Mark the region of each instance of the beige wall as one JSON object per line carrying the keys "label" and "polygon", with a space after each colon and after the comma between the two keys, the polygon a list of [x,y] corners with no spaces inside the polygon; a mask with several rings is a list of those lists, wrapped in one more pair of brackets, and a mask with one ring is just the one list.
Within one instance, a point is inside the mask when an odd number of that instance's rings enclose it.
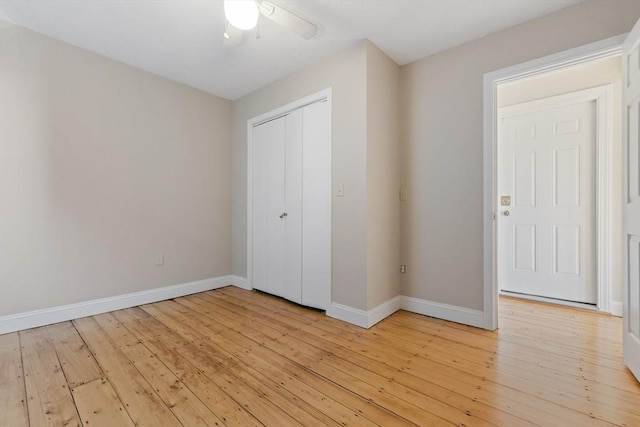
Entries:
{"label": "beige wall", "polygon": [[[161,78],[18,27],[3,23],[0,30],[0,257],[0,316],[100,298],[229,274],[231,270],[230,206],[231,198],[231,102]],[[162,253],[165,257],[165,266],[155,267],[155,257]]]}
{"label": "beige wall", "polygon": [[497,108],[504,107],[540,99],[608,84],[612,84],[614,95],[613,103],[615,107],[614,112],[616,116],[614,124],[617,139],[621,138],[621,123],[620,119],[622,101],[621,96],[622,61],[620,55],[561,70],[526,79],[499,85],[497,93]]}
{"label": "beige wall", "polygon": [[[614,57],[528,79],[498,86],[497,107],[508,106],[562,94],[609,84],[612,86],[612,127],[613,131],[612,146],[612,164],[617,166],[611,172],[611,180],[613,184],[611,195],[611,206],[613,213],[611,228],[613,238],[612,247],[621,249],[622,223],[621,211],[622,183],[622,139],[622,89],[621,85],[622,75],[622,65],[621,57]],[[618,302],[622,301],[621,276],[621,255],[612,259],[613,263],[611,275],[611,299]]]}
{"label": "beige wall", "polygon": [[367,309],[371,309],[386,301],[399,295],[400,277],[400,230],[399,173],[399,66],[384,53],[369,41],[367,45],[367,235]]}
{"label": "beige wall", "polygon": [[588,1],[563,10],[418,61],[401,68],[401,97],[403,146],[402,183],[408,190],[408,201],[402,204],[401,259],[408,269],[402,279],[401,294],[409,296],[479,310],[483,310],[483,173],[483,74],[492,71],[630,31],[640,14],[640,4],[636,1],[612,1]]}
{"label": "beige wall", "polygon": [[[366,101],[366,60],[367,42],[361,42],[355,46],[260,89],[234,102],[233,109],[233,273],[246,278],[246,267],[247,137],[246,132],[247,120],[326,88],[332,87],[332,177],[333,187],[332,208],[332,301],[361,309],[367,309],[366,290],[367,269],[366,264],[366,136],[367,124]],[[338,184],[344,184],[345,197],[335,198],[335,189]]]}

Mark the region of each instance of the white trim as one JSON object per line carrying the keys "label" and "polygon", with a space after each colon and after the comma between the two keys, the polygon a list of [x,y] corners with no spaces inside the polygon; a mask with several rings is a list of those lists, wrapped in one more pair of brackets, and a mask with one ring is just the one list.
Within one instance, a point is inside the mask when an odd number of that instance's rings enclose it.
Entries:
{"label": "white trim", "polygon": [[623,305],[622,301],[618,301],[612,300],[610,302],[610,312],[612,316],[621,317],[623,317]]}
{"label": "white trim", "polygon": [[372,326],[399,310],[401,305],[400,300],[401,300],[400,296],[397,296],[387,301],[368,311],[368,327]]}
{"label": "white trim", "polygon": [[220,277],[207,279],[143,291],[60,306],[9,315],[0,317],[0,334],[8,333],[94,315],[169,299],[225,287],[232,283],[232,276],[222,276]]}
{"label": "white trim", "polygon": [[369,328],[399,310],[401,298],[399,295],[385,302],[370,310],[366,311],[337,303],[333,302],[325,313],[330,317],[350,323],[363,328]]}
{"label": "white trim", "polygon": [[[247,121],[247,237],[247,286],[253,288],[253,161],[253,127],[269,120],[277,118],[297,109],[326,99],[329,103],[330,113],[330,126],[332,126],[332,87],[325,89],[252,118]],[[330,163],[330,177],[331,175],[332,167]]]}
{"label": "white trim", "polygon": [[326,311],[326,315],[333,318],[350,323],[363,328],[368,328],[368,316],[366,311],[348,306],[333,302]]}
{"label": "white trim", "polygon": [[470,309],[462,307],[439,303],[417,298],[405,296],[400,296],[400,309],[432,317],[463,324],[481,328],[484,327],[484,314],[482,311]]}
{"label": "white trim", "polygon": [[497,85],[524,78],[531,77],[581,64],[598,59],[619,55],[621,51],[621,47],[626,35],[621,35],[520,64],[484,74],[483,117],[483,125],[484,129],[483,148],[484,152],[483,161],[483,245],[484,321],[482,326],[486,329],[493,330],[498,328],[498,298],[496,274],[496,263],[497,259],[496,246],[495,208],[497,205],[496,180],[497,130]]}
{"label": "white trim", "polygon": [[599,311],[610,313],[611,290],[613,270],[612,265],[613,260],[619,260],[622,256],[621,249],[614,244],[614,237],[611,231],[614,220],[612,197],[613,189],[612,174],[616,168],[613,162],[613,150],[614,146],[613,133],[613,88],[610,84],[600,88],[602,92],[595,98],[597,111],[596,116],[597,125],[596,166],[596,241],[597,307]]}
{"label": "white trim", "polygon": [[550,55],[484,74],[484,79],[501,83],[505,83],[538,76],[570,67],[613,56],[620,55],[622,51],[622,45],[627,35],[626,33],[616,36]]}
{"label": "white trim", "polygon": [[239,288],[249,291],[253,290],[252,286],[250,286],[248,281],[247,278],[241,277],[236,275],[232,275],[230,276],[231,280],[231,284]]}

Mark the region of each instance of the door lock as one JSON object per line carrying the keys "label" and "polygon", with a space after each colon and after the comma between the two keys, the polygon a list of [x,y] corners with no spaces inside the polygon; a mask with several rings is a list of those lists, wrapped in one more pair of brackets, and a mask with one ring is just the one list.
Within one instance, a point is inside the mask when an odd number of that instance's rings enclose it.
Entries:
{"label": "door lock", "polygon": [[285,212],[283,212],[280,216],[279,214],[279,218],[282,219],[288,216],[289,215]]}

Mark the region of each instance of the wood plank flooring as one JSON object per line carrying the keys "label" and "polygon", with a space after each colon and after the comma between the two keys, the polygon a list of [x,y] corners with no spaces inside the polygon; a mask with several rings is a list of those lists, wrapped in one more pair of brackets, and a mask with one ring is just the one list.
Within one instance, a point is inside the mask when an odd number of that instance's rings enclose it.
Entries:
{"label": "wood plank flooring", "polygon": [[619,426],[640,427],[640,386],[621,361],[622,319],[591,312],[505,298],[500,301],[500,331],[491,332],[401,311],[396,313],[367,331],[266,294],[229,287],[181,298],[0,336],[0,427],[39,426],[443,426]]}

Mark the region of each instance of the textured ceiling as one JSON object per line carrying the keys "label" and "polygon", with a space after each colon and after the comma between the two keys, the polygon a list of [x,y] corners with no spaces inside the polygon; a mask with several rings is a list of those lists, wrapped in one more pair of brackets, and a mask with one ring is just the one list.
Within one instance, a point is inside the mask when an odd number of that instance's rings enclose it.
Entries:
{"label": "textured ceiling", "polygon": [[272,0],[278,4],[316,23],[321,29],[313,40],[302,40],[264,18],[259,21],[260,38],[255,38],[255,30],[243,46],[223,47],[222,38],[225,23],[222,0],[155,0],[0,0],[0,18],[74,45],[229,99],[236,99],[260,87],[363,39],[369,39],[401,65],[575,4],[581,0]]}

